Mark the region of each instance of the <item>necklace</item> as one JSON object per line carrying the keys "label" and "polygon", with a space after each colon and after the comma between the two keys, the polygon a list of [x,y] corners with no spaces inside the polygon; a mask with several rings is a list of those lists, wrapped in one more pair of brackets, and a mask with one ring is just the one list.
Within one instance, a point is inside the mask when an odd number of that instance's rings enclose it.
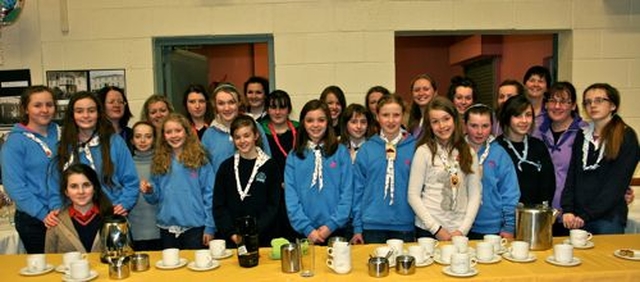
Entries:
{"label": "necklace", "polygon": [[510,140],[506,137],[503,138],[508,145],[509,149],[515,154],[518,159],[518,161],[517,166],[519,171],[522,171],[522,163],[528,163],[535,167],[536,167],[537,171],[540,172],[542,167],[540,163],[536,163],[527,159],[528,153],[528,135],[525,135],[523,140],[524,146],[524,147],[522,155],[517,151]]}
{"label": "necklace", "polygon": [[[599,162],[603,159],[604,153],[605,142],[602,142],[600,147],[594,137],[594,124],[589,122],[589,126],[584,132],[584,139],[582,150],[583,157],[582,155],[583,170],[587,171],[588,170],[595,170],[600,167]],[[589,147],[589,143],[594,143],[594,149],[599,151],[598,156],[594,164],[587,166],[587,162]]]}
{"label": "necklace", "polygon": [[[479,164],[481,167],[488,156],[488,155],[490,151],[491,143],[492,142],[496,139],[495,138],[493,135],[489,135],[488,139],[485,141],[483,145],[486,145],[485,148],[484,152],[480,155],[479,160]],[[468,136],[469,135],[465,136],[465,140],[469,143]],[[478,150],[480,148],[479,146]]]}
{"label": "necklace", "polygon": [[389,205],[392,205],[394,201],[395,179],[395,173],[394,162],[397,156],[397,151],[396,147],[399,142],[402,139],[403,133],[401,130],[396,137],[390,140],[385,136],[383,132],[380,133],[380,136],[383,141],[385,141],[385,150],[387,161],[387,165],[385,179],[384,195],[383,199],[386,199],[387,195],[390,195],[390,200]]}
{"label": "necklace", "polygon": [[250,194],[248,193],[260,167],[269,160],[269,156],[266,155],[260,148],[256,147],[256,152],[257,150],[258,155],[253,166],[251,174],[246,186],[242,189],[240,181],[239,170],[240,155],[237,151],[234,155],[234,170],[236,182],[237,190],[239,194],[241,202]]}
{"label": "necklace", "polygon": [[447,150],[443,146],[438,143],[437,146],[438,154],[440,159],[449,175],[449,179],[452,192],[452,199],[451,210],[455,210],[457,203],[458,186],[460,181],[458,174],[458,166],[459,166],[458,162],[454,160],[452,165],[449,161],[449,154]]}
{"label": "necklace", "polygon": [[[281,144],[277,133],[275,127],[273,123],[269,123],[268,127],[271,132],[275,142],[279,149],[281,151],[285,158],[288,156],[288,153]],[[287,124],[288,128],[292,131],[293,137],[292,147],[295,146],[296,140],[296,129],[292,122],[289,120],[287,120]]]}

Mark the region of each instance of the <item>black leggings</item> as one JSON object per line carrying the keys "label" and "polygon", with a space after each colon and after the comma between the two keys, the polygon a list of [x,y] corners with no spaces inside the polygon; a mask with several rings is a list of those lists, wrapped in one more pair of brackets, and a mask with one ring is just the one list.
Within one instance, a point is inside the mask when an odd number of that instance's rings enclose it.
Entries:
{"label": "black leggings", "polygon": [[46,228],[43,222],[36,218],[32,217],[26,213],[21,211],[16,211],[15,216],[15,227],[24,246],[28,254],[35,254],[44,253],[45,247]]}

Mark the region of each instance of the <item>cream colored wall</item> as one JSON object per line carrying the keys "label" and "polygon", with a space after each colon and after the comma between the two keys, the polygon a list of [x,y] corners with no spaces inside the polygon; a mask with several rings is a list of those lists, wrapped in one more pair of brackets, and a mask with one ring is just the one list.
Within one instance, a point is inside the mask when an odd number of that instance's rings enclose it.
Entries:
{"label": "cream colored wall", "polygon": [[608,82],[619,88],[623,94],[622,116],[640,132],[640,113],[634,110],[640,107],[640,0],[534,0],[378,1],[198,0],[68,0],[69,33],[61,33],[59,0],[27,0],[23,14],[16,24],[2,29],[0,69],[30,68],[34,83],[43,83],[46,70],[117,68],[126,68],[128,94],[134,111],[138,113],[143,100],[154,91],[152,57],[152,37],[161,36],[250,34],[273,33],[275,44],[275,74],[277,87],[294,94],[294,104],[299,108],[309,99],[317,97],[322,88],[330,84],[340,85],[347,93],[347,100],[361,102],[364,90],[373,85],[394,85],[394,31],[442,32],[446,31],[513,32],[560,31],[559,78],[573,81],[580,91],[593,82]]}

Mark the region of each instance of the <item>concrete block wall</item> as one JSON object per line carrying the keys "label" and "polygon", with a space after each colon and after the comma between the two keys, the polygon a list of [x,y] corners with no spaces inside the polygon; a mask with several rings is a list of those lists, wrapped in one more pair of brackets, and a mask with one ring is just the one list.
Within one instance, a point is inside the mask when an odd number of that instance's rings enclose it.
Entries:
{"label": "concrete block wall", "polygon": [[394,43],[395,32],[443,33],[470,32],[484,33],[559,32],[559,78],[573,81],[580,91],[593,82],[609,82],[621,90],[623,97],[622,115],[636,130],[640,131],[640,89],[640,0],[439,0],[421,1],[399,0],[325,0],[321,1],[301,0],[68,0],[69,33],[62,33],[60,27],[60,1],[42,0],[28,0],[19,22],[1,30],[0,46],[3,51],[0,69],[30,68],[34,83],[43,83],[46,70],[98,68],[126,68],[127,87],[134,113],[138,113],[145,98],[154,92],[152,53],[152,38],[159,36],[255,34],[270,33],[274,38],[276,87],[287,90],[294,95],[294,105],[297,110],[309,99],[318,97],[323,87],[332,84],[340,85],[347,93],[347,101],[362,103],[364,92],[372,85],[395,86]]}

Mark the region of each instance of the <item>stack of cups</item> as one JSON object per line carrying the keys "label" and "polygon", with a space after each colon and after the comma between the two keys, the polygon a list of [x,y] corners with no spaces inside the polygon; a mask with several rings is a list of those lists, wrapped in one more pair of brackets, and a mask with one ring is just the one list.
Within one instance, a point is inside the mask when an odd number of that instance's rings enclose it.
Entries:
{"label": "stack of cups", "polygon": [[459,235],[460,236],[453,236],[452,238],[452,242],[455,247],[456,247],[457,253],[467,253],[469,249],[468,242],[469,242],[469,238],[468,237]]}
{"label": "stack of cups", "polygon": [[327,266],[335,272],[339,274],[345,274],[350,272],[352,268],[351,261],[351,250],[348,242],[337,241],[331,246],[327,248],[328,259],[326,261]]}
{"label": "stack of cups", "polygon": [[390,265],[395,266],[396,262],[396,257],[404,254],[404,244],[403,240],[399,239],[388,239],[386,242],[388,247],[393,251],[393,253],[389,259]]}
{"label": "stack of cups", "polygon": [[494,253],[499,254],[500,254],[506,251],[506,249],[507,239],[495,234],[488,234],[483,236],[484,240],[484,241],[493,244],[494,252]]}
{"label": "stack of cups", "polygon": [[418,238],[418,245],[423,248],[426,253],[430,255],[432,255],[435,253],[435,249],[438,245],[440,243],[436,239],[428,237],[420,237],[422,238]]}

